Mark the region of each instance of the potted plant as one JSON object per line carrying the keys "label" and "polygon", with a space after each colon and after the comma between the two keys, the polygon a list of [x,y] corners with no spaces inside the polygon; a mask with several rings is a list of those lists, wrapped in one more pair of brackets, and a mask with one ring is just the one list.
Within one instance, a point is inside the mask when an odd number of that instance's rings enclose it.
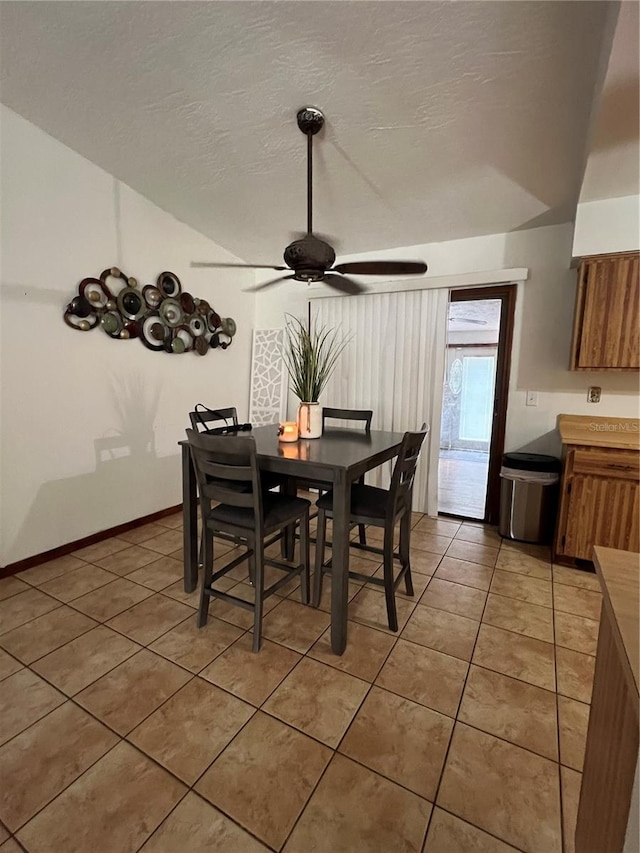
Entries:
{"label": "potted plant", "polygon": [[301,438],[318,438],[322,433],[322,411],[318,401],[336,365],[337,360],[349,341],[349,337],[341,334],[338,329],[331,329],[316,322],[308,324],[291,315],[287,315],[283,353],[284,362],[291,381],[291,389],[300,401],[298,412],[298,427]]}

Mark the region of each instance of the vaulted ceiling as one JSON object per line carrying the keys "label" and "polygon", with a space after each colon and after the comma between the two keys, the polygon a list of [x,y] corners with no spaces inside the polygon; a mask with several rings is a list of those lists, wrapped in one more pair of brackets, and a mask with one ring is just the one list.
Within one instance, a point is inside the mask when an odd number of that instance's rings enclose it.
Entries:
{"label": "vaulted ceiling", "polygon": [[328,120],[316,147],[316,228],[332,236],[343,255],[568,221],[573,217],[583,175],[586,136],[611,2],[323,2],[5,2],[0,4],[2,102],[245,261],[277,262],[292,233],[305,227],[305,142],[294,121],[297,108],[309,103],[324,109]]}

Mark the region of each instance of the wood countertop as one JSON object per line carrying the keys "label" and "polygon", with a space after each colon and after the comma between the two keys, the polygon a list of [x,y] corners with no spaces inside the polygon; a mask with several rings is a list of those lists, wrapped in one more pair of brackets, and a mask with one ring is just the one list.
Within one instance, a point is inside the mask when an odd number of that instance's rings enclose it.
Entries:
{"label": "wood countertop", "polygon": [[603,592],[604,606],[609,608],[612,615],[612,626],[618,635],[620,649],[624,654],[623,666],[630,682],[628,687],[638,695],[639,689],[640,649],[640,555],[636,553],[608,548],[600,546],[594,546],[594,561]]}
{"label": "wood countertop", "polygon": [[563,444],[614,448],[640,451],[640,420],[631,418],[617,418],[584,416],[560,414],[557,420],[557,426]]}

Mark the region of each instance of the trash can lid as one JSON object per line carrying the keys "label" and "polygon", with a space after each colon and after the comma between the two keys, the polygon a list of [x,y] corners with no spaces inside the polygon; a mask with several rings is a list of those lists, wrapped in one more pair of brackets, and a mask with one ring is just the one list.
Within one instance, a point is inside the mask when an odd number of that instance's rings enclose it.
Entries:
{"label": "trash can lid", "polygon": [[519,470],[545,472],[559,472],[561,469],[561,463],[560,459],[549,455],[517,452],[503,454],[502,464],[506,467]]}

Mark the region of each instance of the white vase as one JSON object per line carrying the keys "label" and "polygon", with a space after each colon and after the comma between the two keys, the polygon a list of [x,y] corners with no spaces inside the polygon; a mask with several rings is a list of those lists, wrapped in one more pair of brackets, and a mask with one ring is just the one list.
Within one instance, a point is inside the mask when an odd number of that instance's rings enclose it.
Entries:
{"label": "white vase", "polygon": [[322,434],[322,408],[318,402],[300,402],[298,410],[298,427],[300,439],[310,439],[319,438]]}

